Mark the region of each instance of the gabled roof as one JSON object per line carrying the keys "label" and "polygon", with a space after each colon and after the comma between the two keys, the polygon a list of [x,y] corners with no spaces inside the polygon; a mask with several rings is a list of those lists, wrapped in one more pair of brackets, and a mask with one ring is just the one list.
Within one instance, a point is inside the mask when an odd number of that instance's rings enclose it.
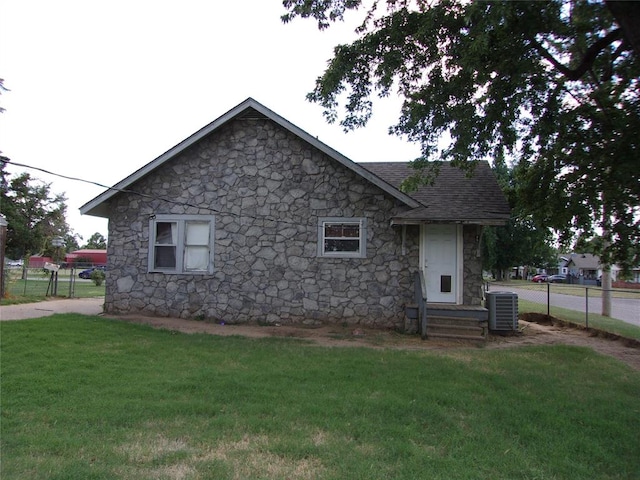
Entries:
{"label": "gabled roof", "polygon": [[251,97],[227,112],[149,163],[85,204],[80,209],[81,214],[103,217],[108,218],[109,214],[108,200],[120,192],[129,188],[132,184],[141,179],[192,145],[234,119],[240,117],[267,118],[300,138],[377,186],[392,196],[409,206],[415,208],[421,206],[418,201],[394,187],[359,164],[354,162],[258,102]]}
{"label": "gabled roof", "polygon": [[599,257],[588,253],[584,254],[576,253],[571,253],[565,264],[568,267],[572,265],[579,269],[594,270],[598,270],[601,266]]}
{"label": "gabled roof", "polygon": [[[422,205],[393,219],[394,224],[412,224],[424,222],[447,222],[470,223],[489,225],[502,225],[510,218],[510,208],[488,162],[477,162],[472,176],[467,176],[466,172],[443,161],[433,185],[424,185],[408,194]],[[407,162],[385,162],[383,163],[362,163],[361,165],[398,189],[404,180],[417,172]]]}

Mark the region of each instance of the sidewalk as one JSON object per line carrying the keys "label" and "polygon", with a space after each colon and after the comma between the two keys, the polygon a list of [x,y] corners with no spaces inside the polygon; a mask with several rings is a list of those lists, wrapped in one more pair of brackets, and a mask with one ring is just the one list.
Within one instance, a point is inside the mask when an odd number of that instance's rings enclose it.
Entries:
{"label": "sidewalk", "polygon": [[0,306],[0,321],[17,320],[49,316],[58,313],[77,313],[89,315],[97,315],[103,312],[104,297],[98,297],[94,298],[53,299],[41,302],[24,304]]}

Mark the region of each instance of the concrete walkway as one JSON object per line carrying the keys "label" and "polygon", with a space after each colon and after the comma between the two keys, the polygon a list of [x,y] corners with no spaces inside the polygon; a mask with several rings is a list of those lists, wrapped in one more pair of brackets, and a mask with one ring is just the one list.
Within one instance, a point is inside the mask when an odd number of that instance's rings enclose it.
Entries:
{"label": "concrete walkway", "polygon": [[15,320],[44,317],[59,313],[77,313],[89,315],[97,315],[103,313],[104,296],[94,298],[53,299],[42,302],[13,305],[0,306],[0,321]]}

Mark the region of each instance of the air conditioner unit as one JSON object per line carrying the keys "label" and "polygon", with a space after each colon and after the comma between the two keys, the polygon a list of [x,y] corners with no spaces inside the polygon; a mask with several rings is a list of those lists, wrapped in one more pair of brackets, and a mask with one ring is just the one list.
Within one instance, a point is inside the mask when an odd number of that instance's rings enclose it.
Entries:
{"label": "air conditioner unit", "polygon": [[518,329],[518,297],[516,293],[510,292],[486,292],[486,304],[489,316],[489,329],[499,331],[514,331]]}

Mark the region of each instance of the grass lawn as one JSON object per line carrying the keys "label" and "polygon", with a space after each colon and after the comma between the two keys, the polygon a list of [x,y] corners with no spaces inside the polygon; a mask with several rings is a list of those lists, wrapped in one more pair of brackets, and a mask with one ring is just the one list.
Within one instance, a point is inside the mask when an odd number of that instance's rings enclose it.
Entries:
{"label": "grass lawn", "polygon": [[[588,327],[615,334],[630,339],[640,340],[640,327],[623,321],[600,315],[595,313],[589,312]],[[585,313],[553,306],[550,310],[551,316],[570,323],[583,326],[587,326],[586,317]],[[520,299],[518,300],[518,311],[521,313],[529,312],[547,314],[547,305]]]}
{"label": "grass lawn", "polygon": [[501,479],[640,479],[640,373],[586,348],[560,346],[505,349],[461,348],[426,352],[359,348],[323,348],[293,339],[256,339],[183,334],[82,315],[58,315],[48,318],[1,323],[1,479],[15,479]]}
{"label": "grass lawn", "polygon": [[[491,282],[492,285],[500,285],[506,287],[512,286],[519,288],[524,288],[528,290],[537,291],[546,293],[550,286],[553,292],[582,297],[585,298],[585,290],[588,290],[588,294],[590,298],[602,298],[602,288],[595,286],[586,286],[558,283],[551,284],[545,283],[535,283],[523,280],[510,280],[506,282]],[[640,291],[628,289],[613,289],[611,292],[611,298],[625,298],[636,299],[640,298]]]}
{"label": "grass lawn", "polygon": [[[22,269],[13,269],[9,271],[6,289],[6,294],[5,298],[0,299],[0,305],[6,305],[37,302],[43,301],[51,296],[53,292],[52,286],[49,283],[50,275],[45,273],[42,269],[29,269],[26,279],[21,278]],[[59,273],[57,291],[57,297],[74,298],[82,298],[99,297],[105,295],[105,283],[97,287],[93,281],[76,278],[74,283],[70,283],[70,270],[61,270]],[[73,271],[77,274],[77,269]]]}
{"label": "grass lawn", "polygon": [[[621,320],[603,316],[592,310],[588,314],[588,326],[585,312],[563,308],[552,305],[549,311],[550,315],[563,321],[615,334],[630,339],[640,340],[640,327]],[[547,305],[546,293],[549,285],[545,283],[535,283],[518,280],[513,280],[506,282],[493,284],[506,287],[510,286],[540,292],[542,301],[535,302],[518,298],[518,313],[538,313],[547,314],[548,310]],[[551,284],[552,292],[585,298],[585,287],[576,285]],[[640,299],[640,290],[613,290],[611,293],[614,300],[619,298],[630,299]],[[602,296],[602,289],[597,287],[589,287],[587,291],[590,298],[598,298]]]}

